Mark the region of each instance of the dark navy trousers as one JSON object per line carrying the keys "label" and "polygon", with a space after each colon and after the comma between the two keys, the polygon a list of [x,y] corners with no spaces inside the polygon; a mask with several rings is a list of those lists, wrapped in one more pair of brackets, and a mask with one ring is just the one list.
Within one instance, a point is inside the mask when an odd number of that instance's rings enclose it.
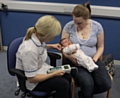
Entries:
{"label": "dark navy trousers", "polygon": [[96,70],[95,70],[92,72],[91,73],[86,70],[88,69],[86,69],[81,66],[77,66],[70,61],[71,60],[65,59],[67,60],[63,63],[66,64],[70,64],[72,68],[73,67],[77,67],[78,70],[73,69],[71,72],[71,74],[75,80],[76,84],[76,85],[80,87],[83,98],[93,98],[93,94],[103,93],[104,92],[110,89],[111,87],[111,80],[107,70],[106,69],[104,64],[99,60],[95,63],[100,67]]}
{"label": "dark navy trousers", "polygon": [[71,98],[71,75],[67,74],[65,74],[61,77],[54,77],[47,80],[39,83],[34,89],[35,91],[39,91],[48,92],[56,91],[56,92],[53,97],[54,98]]}

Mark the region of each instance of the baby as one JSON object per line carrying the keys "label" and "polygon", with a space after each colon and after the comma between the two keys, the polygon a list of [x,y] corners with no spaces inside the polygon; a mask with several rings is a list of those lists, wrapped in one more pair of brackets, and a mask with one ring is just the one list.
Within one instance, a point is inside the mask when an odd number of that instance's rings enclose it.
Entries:
{"label": "baby", "polygon": [[67,38],[63,38],[60,42],[60,43],[63,48],[63,50],[62,51],[67,54],[73,54],[73,55],[77,60],[77,62],[79,66],[83,66],[85,68],[90,72],[92,72],[94,70],[98,69],[98,66],[93,62],[92,58],[84,54],[84,53],[80,48],[79,44],[72,44],[72,42]]}

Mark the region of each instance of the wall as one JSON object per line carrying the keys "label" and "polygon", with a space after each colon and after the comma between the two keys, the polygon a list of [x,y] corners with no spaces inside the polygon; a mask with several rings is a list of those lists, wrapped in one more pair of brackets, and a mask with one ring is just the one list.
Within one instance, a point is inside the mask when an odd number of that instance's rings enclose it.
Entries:
{"label": "wall", "polygon": [[90,5],[96,5],[109,6],[113,6],[120,7],[120,1],[118,0],[101,0],[103,1],[99,0],[16,0],[19,1],[31,1],[44,2],[51,2],[55,3],[53,2],[60,3],[67,3],[76,4],[83,3],[88,1],[92,4]]}
{"label": "wall", "polygon": [[[50,14],[56,17],[61,23],[62,27],[64,26],[66,22],[70,21],[73,18],[69,15],[61,14],[50,13],[36,12],[29,12],[11,11],[6,12],[4,11],[0,11],[1,20],[2,36],[3,39],[2,40],[4,46],[8,46],[9,43],[15,38],[20,36],[24,36],[28,27],[34,26],[35,23],[39,17],[46,14]],[[105,33],[105,49],[104,54],[112,53],[113,54],[115,59],[118,60],[120,59],[120,44],[119,46],[120,38],[119,40],[120,32],[120,19],[115,18],[99,17],[95,17],[95,16],[91,18],[98,21],[103,25]],[[107,0],[102,1],[101,3],[101,0],[94,1],[96,0],[91,0],[91,5],[97,5],[108,6],[112,6],[119,7],[120,1],[118,0],[114,0],[114,3],[113,0],[109,0],[109,4]],[[80,0],[80,2],[77,1],[79,0],[60,0],[61,3],[69,3],[73,4],[82,3],[87,0]],[[52,41],[49,43],[55,43],[60,41],[61,35],[59,35]],[[53,2],[60,2],[57,0],[33,0],[36,1]]]}

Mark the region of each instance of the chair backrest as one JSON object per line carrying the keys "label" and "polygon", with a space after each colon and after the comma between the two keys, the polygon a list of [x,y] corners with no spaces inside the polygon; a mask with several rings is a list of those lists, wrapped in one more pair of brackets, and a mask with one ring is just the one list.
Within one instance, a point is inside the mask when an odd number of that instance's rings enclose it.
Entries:
{"label": "chair backrest", "polygon": [[10,70],[10,69],[15,68],[16,60],[16,53],[18,49],[20,44],[22,43],[23,37],[20,37],[15,39],[9,44],[7,52],[7,58],[8,70],[11,75],[13,76],[16,74],[13,74]]}
{"label": "chair backrest", "polygon": [[25,93],[27,93],[28,90],[26,88],[26,79],[27,79],[24,74],[24,71],[20,70],[15,68],[16,62],[16,53],[19,47],[23,40],[23,37],[20,37],[15,39],[9,44],[7,52],[7,58],[8,70],[10,74],[10,75],[15,76],[16,74],[18,81],[20,90],[21,90]]}

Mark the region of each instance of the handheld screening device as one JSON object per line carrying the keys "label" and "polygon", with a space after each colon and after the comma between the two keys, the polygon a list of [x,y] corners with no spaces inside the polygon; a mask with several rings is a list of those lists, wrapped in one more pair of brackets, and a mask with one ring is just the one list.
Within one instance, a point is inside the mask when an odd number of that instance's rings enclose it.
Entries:
{"label": "handheld screening device", "polygon": [[71,72],[71,68],[69,64],[65,64],[67,65],[58,66],[53,68],[51,68],[46,72],[51,73],[57,70],[63,70],[67,73],[69,74]]}

